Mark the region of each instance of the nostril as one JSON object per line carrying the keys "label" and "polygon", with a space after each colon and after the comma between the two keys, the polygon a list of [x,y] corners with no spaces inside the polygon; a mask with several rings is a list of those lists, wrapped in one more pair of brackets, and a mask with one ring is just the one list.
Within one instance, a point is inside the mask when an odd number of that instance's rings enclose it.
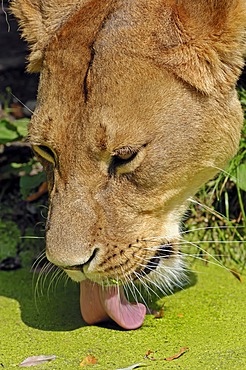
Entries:
{"label": "nostril", "polygon": [[95,248],[95,249],[90,257],[87,261],[82,264],[75,265],[71,266],[67,266],[63,267],[63,269],[73,271],[83,271],[85,265],[88,265],[93,261],[97,254],[99,250],[99,248]]}

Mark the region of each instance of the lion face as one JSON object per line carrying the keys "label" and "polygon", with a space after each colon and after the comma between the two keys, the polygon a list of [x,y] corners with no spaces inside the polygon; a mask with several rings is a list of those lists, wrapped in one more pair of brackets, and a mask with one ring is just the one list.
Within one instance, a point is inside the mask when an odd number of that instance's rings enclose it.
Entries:
{"label": "lion face", "polygon": [[[30,59],[30,70],[40,68],[40,82],[37,107],[30,125],[30,141],[47,171],[50,191],[50,204],[46,235],[48,259],[65,270],[76,281],[89,281],[107,287],[139,281],[144,284],[152,283],[168,288],[181,280],[184,266],[179,251],[179,224],[189,199],[201,185],[226,164],[237,148],[242,120],[242,114],[234,88],[242,62],[242,42],[246,8],[241,0],[232,8],[227,0],[223,2],[227,10],[220,12],[220,19],[224,17],[219,38],[217,27],[218,9],[213,4],[214,24],[205,12],[210,5],[200,0],[203,17],[196,19],[189,1],[179,3],[144,0],[132,2],[118,1],[75,1],[65,6],[61,0],[59,7],[50,0],[41,7],[36,0],[43,25],[50,27],[46,34],[40,26]],[[23,19],[23,13],[34,11],[28,1],[14,1],[14,9],[18,17]],[[240,14],[242,19],[235,29],[229,24],[227,12]],[[209,33],[214,26],[214,37],[210,40],[205,32],[204,19],[209,18]],[[226,29],[230,29],[232,42],[223,36]],[[23,27],[28,40],[28,20]],[[237,55],[231,51],[236,47]]]}

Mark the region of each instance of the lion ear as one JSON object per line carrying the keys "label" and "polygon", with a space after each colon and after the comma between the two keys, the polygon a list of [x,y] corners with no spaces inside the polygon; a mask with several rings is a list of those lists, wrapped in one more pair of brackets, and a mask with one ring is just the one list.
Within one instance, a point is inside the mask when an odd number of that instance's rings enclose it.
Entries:
{"label": "lion ear", "polygon": [[179,77],[201,91],[209,94],[221,90],[229,90],[236,82],[241,72],[244,62],[244,56],[246,49],[246,0],[241,0],[167,0],[166,3],[171,11],[171,18],[172,28],[175,35],[175,43],[172,39],[172,45],[168,44],[162,48],[163,52],[159,53],[159,62],[169,68]]}
{"label": "lion ear", "polygon": [[42,19],[40,0],[15,0],[11,2],[11,6],[10,8],[12,12],[19,21],[20,27],[22,32],[22,36],[26,39],[29,44],[35,44],[38,40],[42,38],[44,33],[44,28],[43,24]]}
{"label": "lion ear", "polygon": [[39,71],[42,60],[42,53],[43,45],[47,39],[47,35],[45,29],[42,17],[41,4],[41,0],[12,0],[11,3],[10,10],[18,20],[23,38],[27,41],[30,47],[31,52],[29,56],[29,64],[28,69],[30,72],[34,72]]}
{"label": "lion ear", "polygon": [[32,72],[36,72],[40,70],[42,63],[43,51],[53,34],[70,15],[76,7],[83,0],[51,0],[47,1],[39,0],[12,0],[11,3],[10,9],[15,16],[19,21],[20,28],[22,33],[22,37],[28,42],[30,49],[28,71]]}

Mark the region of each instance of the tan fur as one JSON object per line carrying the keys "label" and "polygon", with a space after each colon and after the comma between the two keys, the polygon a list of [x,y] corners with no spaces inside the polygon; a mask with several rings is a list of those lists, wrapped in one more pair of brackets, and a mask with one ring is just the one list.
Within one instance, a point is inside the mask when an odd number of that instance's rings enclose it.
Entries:
{"label": "tan fur", "polygon": [[[90,0],[34,0],[13,0],[12,6],[13,11],[19,19],[24,36],[31,45],[30,72],[39,69],[41,73],[37,107],[30,126],[30,142],[35,145],[48,146],[56,155],[56,167],[43,159],[50,181],[50,210],[47,225],[47,256],[54,263],[63,267],[84,265],[83,272],[88,278],[100,282],[109,278],[134,279],[156,252],[154,245],[172,243],[174,251],[179,235],[179,222],[187,206],[187,199],[193,195],[202,184],[224,166],[237,149],[242,121],[242,114],[235,90],[235,85],[242,67],[245,48],[246,5],[244,0]],[[116,155],[123,157],[129,154],[129,147],[132,152],[139,152],[133,160],[112,170],[112,162]],[[164,264],[172,266],[178,257],[175,252]],[[93,260],[86,263],[95,252]]]}

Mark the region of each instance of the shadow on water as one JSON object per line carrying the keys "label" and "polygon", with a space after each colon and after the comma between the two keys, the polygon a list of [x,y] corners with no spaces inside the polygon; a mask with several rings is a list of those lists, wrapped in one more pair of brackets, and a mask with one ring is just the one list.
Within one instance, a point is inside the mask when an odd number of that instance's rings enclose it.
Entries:
{"label": "shadow on water", "polygon": [[[46,282],[38,287],[39,294],[35,296],[35,282],[37,278],[30,272],[26,269],[20,269],[15,271],[0,271],[0,300],[1,296],[16,300],[19,304],[20,308],[21,319],[27,326],[41,330],[48,331],[71,331],[86,326],[80,314],[79,299],[79,285],[70,280],[65,283],[65,278],[51,283],[52,278],[52,274],[46,276]],[[161,308],[158,304],[159,298],[155,295],[153,295],[146,300],[149,308],[154,309]],[[197,279],[195,274],[190,271],[189,282],[183,289],[187,289],[196,284]],[[123,330],[112,322],[100,324],[99,326],[110,329]],[[177,289],[175,293],[182,289]],[[159,297],[163,296],[159,293]]]}
{"label": "shadow on water", "polygon": [[[49,281],[52,277],[48,275],[41,294],[35,299],[35,294],[34,290],[35,284],[35,279],[32,273],[25,269],[19,269],[19,270],[7,272],[0,271],[0,296],[4,296],[18,301],[20,308],[21,319],[28,326],[42,330],[49,331],[70,331],[85,326],[80,314],[79,301],[79,285],[69,280],[65,285],[65,280],[51,284],[51,286],[48,290]],[[41,287],[38,290],[40,294]]]}

